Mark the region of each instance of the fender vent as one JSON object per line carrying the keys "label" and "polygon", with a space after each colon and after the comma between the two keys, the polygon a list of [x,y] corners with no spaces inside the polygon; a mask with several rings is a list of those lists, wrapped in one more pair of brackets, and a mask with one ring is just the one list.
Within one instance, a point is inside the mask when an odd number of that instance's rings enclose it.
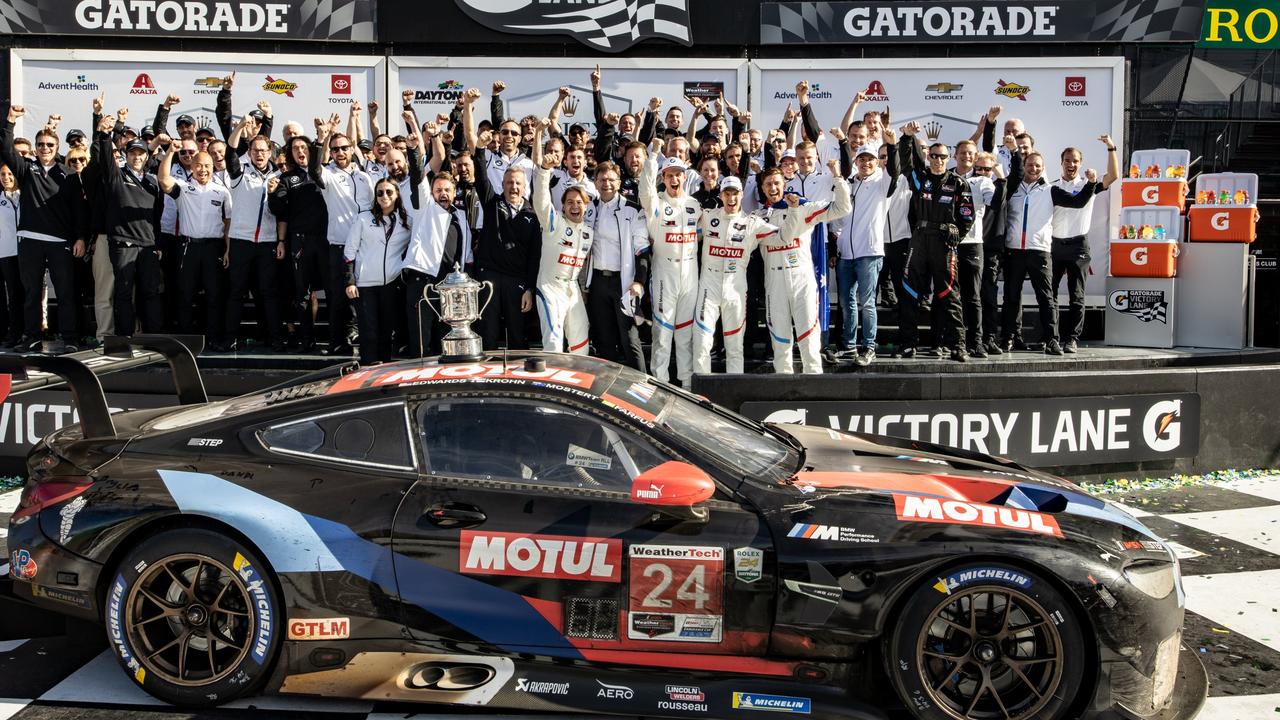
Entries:
{"label": "fender vent", "polygon": [[570,637],[600,640],[617,640],[617,632],[619,612],[619,602],[615,599],[585,598],[571,598],[565,604],[565,636]]}

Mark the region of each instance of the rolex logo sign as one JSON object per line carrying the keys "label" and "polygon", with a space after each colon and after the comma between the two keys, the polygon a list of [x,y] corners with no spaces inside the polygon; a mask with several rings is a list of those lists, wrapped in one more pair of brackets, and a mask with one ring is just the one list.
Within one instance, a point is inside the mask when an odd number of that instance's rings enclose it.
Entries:
{"label": "rolex logo sign", "polygon": [[571,95],[565,99],[562,107],[564,116],[569,117],[574,117],[580,105],[580,100],[577,96]]}
{"label": "rolex logo sign", "polygon": [[941,134],[942,129],[942,125],[935,120],[927,123],[923,126],[926,136],[930,141],[937,141]]}
{"label": "rolex logo sign", "polygon": [[692,45],[688,0],[580,0],[573,2],[562,0],[456,0],[460,8],[470,17],[483,26],[500,32],[537,35],[567,35],[595,49],[610,52],[622,51],[643,40],[659,38],[669,40],[688,46]]}

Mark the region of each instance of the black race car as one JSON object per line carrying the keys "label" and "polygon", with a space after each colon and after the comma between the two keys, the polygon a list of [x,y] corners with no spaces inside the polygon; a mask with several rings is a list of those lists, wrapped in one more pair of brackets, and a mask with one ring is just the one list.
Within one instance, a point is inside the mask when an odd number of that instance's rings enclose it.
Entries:
{"label": "black race car", "polygon": [[907,441],[790,425],[760,425],[683,391],[614,364],[578,356],[528,353],[467,362],[413,361],[325,374],[231,400],[205,403],[194,364],[171,353],[184,406],[107,415],[100,388],[72,380],[83,422],[48,437],[29,453],[29,479],[8,531],[16,593],[46,607],[100,622],[123,668],[146,692],[181,706],[215,705],[259,692],[674,717],[769,717],[882,718],[896,705],[918,718],[1187,718],[1199,711],[1207,684],[1199,660],[1180,645],[1184,601],[1176,558],[1169,547],[1130,515],[1064,481],[1000,459]]}

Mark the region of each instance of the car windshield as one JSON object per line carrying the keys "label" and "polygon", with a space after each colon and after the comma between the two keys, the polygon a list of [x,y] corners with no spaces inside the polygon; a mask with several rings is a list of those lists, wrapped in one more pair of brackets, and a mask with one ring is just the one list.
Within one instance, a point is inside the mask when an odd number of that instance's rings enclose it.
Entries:
{"label": "car windshield", "polygon": [[783,481],[792,474],[798,464],[796,451],[762,426],[723,408],[718,408],[669,386],[665,386],[671,396],[671,400],[657,417],[657,424],[699,450],[701,454],[725,468],[738,477],[772,484]]}

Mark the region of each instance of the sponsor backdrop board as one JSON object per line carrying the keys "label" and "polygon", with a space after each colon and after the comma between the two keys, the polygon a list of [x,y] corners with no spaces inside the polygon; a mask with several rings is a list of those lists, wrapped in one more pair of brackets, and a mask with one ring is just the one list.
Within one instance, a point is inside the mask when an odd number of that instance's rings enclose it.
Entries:
{"label": "sponsor backdrop board", "polygon": [[[1012,58],[993,63],[988,59],[806,60],[759,60],[751,62],[752,112],[755,127],[777,127],[788,104],[795,106],[795,84],[801,80],[809,81],[811,104],[824,133],[840,122],[853,96],[864,90],[868,96],[858,113],[889,108],[891,124],[895,130],[912,119],[924,126],[929,137],[953,146],[976,131],[979,118],[993,105],[1003,106],[995,141],[999,145],[1004,120],[1020,117],[1045,156],[1047,178],[1055,179],[1061,175],[1060,150],[1071,145],[1083,150],[1085,168],[1095,168],[1100,178],[1104,174],[1107,160],[1105,146],[1096,138],[1107,132],[1119,143],[1123,140],[1124,59],[1117,57]],[[1094,225],[1089,239],[1093,265],[1087,288],[1091,304],[1101,305],[1108,271],[1110,198],[1104,195],[1094,202]],[[1130,150],[1120,147],[1122,165]]]}
{"label": "sponsor backdrop board", "polygon": [[216,126],[214,111],[222,77],[234,70],[237,74],[233,94],[233,114],[237,117],[263,99],[271,104],[275,120],[273,135],[279,141],[284,122],[297,119],[311,136],[314,132],[313,118],[338,113],[345,119],[351,100],[358,100],[363,104],[373,97],[382,100],[384,88],[384,61],[381,57],[281,55],[269,56],[271,62],[254,62],[253,58],[229,54],[105,51],[99,50],[12,50],[11,83],[14,103],[24,105],[28,113],[18,125],[17,134],[31,137],[52,113],[63,115],[59,136],[74,128],[91,132],[92,99],[105,92],[105,111],[113,113],[122,106],[130,109],[128,124],[136,128],[151,123],[157,107],[170,92],[182,98],[171,110],[168,131],[174,133],[177,116],[191,114],[199,125]]}
{"label": "sponsor backdrop board", "polygon": [[918,440],[1009,458],[1031,466],[1078,466],[1195,457],[1200,445],[1200,395],[1193,393],[1174,394],[989,400],[744,402],[741,413],[759,421],[794,423]]}
{"label": "sponsor backdrop board", "polygon": [[660,114],[677,103],[685,111],[687,120],[690,107],[683,97],[688,84],[691,93],[722,85],[726,98],[745,110],[747,106],[747,62],[743,60],[715,60],[655,58],[520,58],[407,57],[391,59],[388,74],[389,94],[397,95],[404,90],[415,90],[415,108],[423,121],[437,113],[448,113],[465,88],[479,87],[484,95],[476,104],[477,121],[488,118],[492,82],[502,79],[508,87],[502,94],[507,117],[547,116],[561,86],[568,86],[572,92],[560,122],[565,131],[573,123],[581,123],[594,133],[590,75],[597,60],[602,68],[602,91],[607,112],[637,112],[645,107],[650,96],[664,99]]}

